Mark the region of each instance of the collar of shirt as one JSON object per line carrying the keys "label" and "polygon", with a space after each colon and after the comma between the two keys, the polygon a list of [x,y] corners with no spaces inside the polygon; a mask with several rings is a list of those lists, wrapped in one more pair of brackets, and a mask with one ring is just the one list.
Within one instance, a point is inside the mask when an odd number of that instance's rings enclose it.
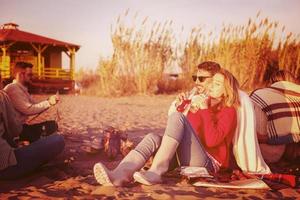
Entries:
{"label": "collar of shirt", "polygon": [[292,82],[284,81],[279,81],[274,83],[270,86],[282,89],[291,90],[295,92],[299,93],[300,89],[300,85],[297,84]]}
{"label": "collar of shirt", "polygon": [[16,83],[24,92],[28,93],[28,88],[23,85],[20,83],[15,79],[14,78],[13,83]]}

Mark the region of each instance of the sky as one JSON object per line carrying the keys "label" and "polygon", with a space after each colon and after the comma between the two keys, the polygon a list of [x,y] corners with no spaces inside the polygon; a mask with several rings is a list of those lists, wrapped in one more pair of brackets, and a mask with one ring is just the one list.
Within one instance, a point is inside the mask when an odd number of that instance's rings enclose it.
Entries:
{"label": "sky", "polygon": [[76,44],[82,46],[76,55],[76,68],[95,69],[97,67],[100,57],[109,57],[112,53],[112,45],[110,35],[110,31],[111,25],[115,25],[119,15],[123,15],[129,8],[129,13],[126,18],[129,22],[134,20],[134,15],[138,12],[138,19],[142,20],[148,16],[148,24],[152,25],[155,21],[164,23],[167,20],[173,20],[172,28],[175,34],[180,32],[182,26],[184,26],[184,32],[181,32],[180,39],[185,39],[187,34],[193,27],[204,26],[207,30],[216,31],[221,27],[223,23],[237,25],[246,24],[249,18],[255,18],[256,14],[260,11],[262,17],[267,17],[273,21],[277,21],[286,27],[286,31],[296,34],[300,34],[300,0],[105,0],[0,0],[0,25],[9,22],[13,22],[19,25],[19,29],[25,31]]}

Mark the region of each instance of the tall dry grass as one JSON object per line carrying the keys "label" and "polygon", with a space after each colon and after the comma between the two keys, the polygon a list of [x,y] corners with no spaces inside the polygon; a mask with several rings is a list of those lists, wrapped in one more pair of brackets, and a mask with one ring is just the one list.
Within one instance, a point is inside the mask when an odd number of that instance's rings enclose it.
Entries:
{"label": "tall dry grass", "polygon": [[[100,75],[100,89],[102,94],[107,95],[124,95],[139,93],[152,93],[156,92],[158,83],[162,77],[164,68],[170,63],[173,54],[171,45],[173,41],[172,31],[171,26],[173,21],[167,21],[164,23],[154,23],[150,31],[147,30],[147,18],[144,19],[139,26],[128,26],[124,25],[123,18],[119,16],[115,28],[111,30],[111,36],[113,47],[113,56],[109,59],[100,59],[98,71]],[[123,16],[126,17],[127,13]]]}
{"label": "tall dry grass", "polygon": [[289,70],[294,74],[298,76],[300,75],[300,65],[299,61],[300,57],[299,51],[300,49],[299,36],[298,38],[291,33],[285,35],[284,28],[280,28],[277,22],[271,22],[268,18],[260,19],[259,14],[258,14],[255,20],[249,19],[248,23],[244,26],[224,25],[220,34],[215,40],[211,33],[205,36],[201,31],[201,29],[195,29],[193,30],[189,39],[185,45],[183,56],[181,58],[181,65],[184,66],[185,70],[191,72],[195,71],[197,64],[207,60],[212,60],[217,62],[230,71],[235,75],[244,89],[248,90],[252,90],[265,84],[269,76],[274,70],[283,69]]}
{"label": "tall dry grass", "polygon": [[[280,26],[278,22],[273,22],[266,18],[261,18],[259,12],[255,19],[250,19],[244,26],[232,25],[224,25],[220,33],[206,33],[200,27],[196,27],[191,30],[190,35],[186,41],[176,41],[172,28],[172,21],[167,21],[163,23],[154,22],[149,30],[148,18],[145,18],[140,25],[135,25],[131,26],[125,25],[124,21],[128,14],[128,10],[123,17],[119,17],[114,28],[111,31],[111,36],[114,52],[111,58],[100,60],[97,72],[99,76],[99,81],[95,86],[99,95],[127,95],[139,93],[146,93],[151,94],[156,93],[160,88],[163,93],[169,89],[178,90],[189,87],[192,83],[190,74],[194,73],[198,64],[204,61],[210,60],[218,62],[225,68],[232,72],[236,76],[243,88],[249,91],[264,85],[270,75],[274,70],[285,69],[290,71],[298,77],[300,74],[300,49],[299,36],[296,36],[291,33],[286,34],[285,28]],[[178,61],[183,70],[182,77],[176,81],[171,81],[164,78],[163,72],[165,68],[172,64],[174,60]]]}

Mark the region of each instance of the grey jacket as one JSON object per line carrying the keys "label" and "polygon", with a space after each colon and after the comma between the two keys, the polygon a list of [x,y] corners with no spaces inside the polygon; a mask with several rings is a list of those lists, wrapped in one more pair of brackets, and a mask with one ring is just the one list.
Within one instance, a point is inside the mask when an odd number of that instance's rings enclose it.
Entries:
{"label": "grey jacket", "polygon": [[18,119],[16,116],[16,112],[8,96],[4,91],[0,90],[0,170],[4,169],[10,166],[17,164],[16,157],[15,159],[14,149],[8,144],[7,140],[19,135],[21,133],[22,129],[22,124]]}

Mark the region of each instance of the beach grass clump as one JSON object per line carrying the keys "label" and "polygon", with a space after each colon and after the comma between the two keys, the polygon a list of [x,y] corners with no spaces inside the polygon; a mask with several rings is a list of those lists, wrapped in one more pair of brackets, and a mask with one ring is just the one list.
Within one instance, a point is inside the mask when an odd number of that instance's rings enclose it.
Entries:
{"label": "beach grass clump", "polygon": [[207,34],[203,34],[200,28],[194,28],[191,33],[189,38],[185,44],[184,53],[181,59],[181,64],[187,72],[193,72],[196,68],[197,64],[207,60],[212,60],[221,64],[221,66],[227,69],[235,75],[239,81],[243,89],[248,90],[252,90],[258,87],[262,87],[267,83],[271,73],[279,69],[284,69],[290,71],[297,76],[300,76],[299,49],[300,45],[299,41],[299,37],[295,36],[291,33],[285,34],[284,28],[280,28],[278,22],[272,22],[267,18],[260,19],[259,14],[255,20],[249,19],[248,23],[242,26],[224,25],[218,37],[214,37],[212,33]]}
{"label": "beach grass clump", "polygon": [[[199,63],[210,60],[217,62],[234,74],[239,81],[243,90],[251,91],[256,88],[266,85],[270,76],[275,70],[282,69],[289,70],[296,76],[300,77],[300,48],[299,37],[291,33],[286,33],[284,26],[280,26],[278,22],[273,22],[268,17],[262,18],[259,12],[255,19],[250,19],[243,25],[224,24],[220,32],[207,32],[203,31],[202,27],[194,27],[185,41],[179,41],[175,38],[172,27],[173,21],[168,20],[163,23],[159,22],[155,22],[149,26],[148,17],[144,18],[140,23],[136,21],[138,16],[134,16],[133,25],[128,25],[125,23],[128,12],[127,10],[125,15],[118,18],[115,25],[111,30],[111,36],[113,47],[113,54],[110,58],[100,59],[96,74],[98,79],[93,81],[95,90],[93,94],[105,96],[117,96],[139,94],[151,94],[175,92],[191,88],[193,83],[191,77]],[[175,60],[182,69],[182,73],[175,79],[170,78],[167,74],[164,73],[166,68],[172,66]]]}

